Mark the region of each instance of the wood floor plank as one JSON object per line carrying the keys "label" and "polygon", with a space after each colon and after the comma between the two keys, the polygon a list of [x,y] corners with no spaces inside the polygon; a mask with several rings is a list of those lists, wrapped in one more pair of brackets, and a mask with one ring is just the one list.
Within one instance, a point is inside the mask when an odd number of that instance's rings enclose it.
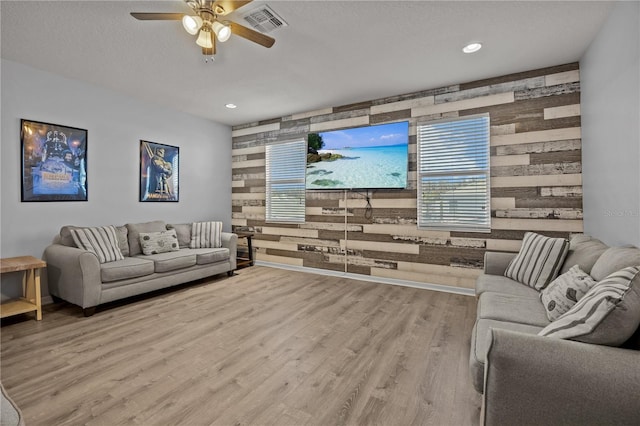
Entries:
{"label": "wood floor plank", "polygon": [[27,425],[333,425],[478,425],[481,398],[472,388],[468,368],[469,338],[476,313],[474,298],[413,288],[393,286],[258,266],[241,270],[233,277],[222,276],[108,305],[86,319],[79,308],[65,303],[45,306],[44,320],[37,322],[24,315],[2,321],[0,356],[2,383],[24,413]]}

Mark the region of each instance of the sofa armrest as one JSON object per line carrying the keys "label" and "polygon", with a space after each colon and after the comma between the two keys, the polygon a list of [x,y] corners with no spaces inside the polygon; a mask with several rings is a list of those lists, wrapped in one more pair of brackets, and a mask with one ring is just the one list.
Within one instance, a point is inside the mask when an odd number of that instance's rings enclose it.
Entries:
{"label": "sofa armrest", "polygon": [[237,265],[237,244],[238,238],[237,234],[232,233],[222,232],[221,234],[222,242],[222,246],[229,249],[230,255],[230,262],[232,271],[236,269]]}
{"label": "sofa armrest", "polygon": [[485,425],[528,424],[558,425],[563,424],[636,424],[640,418],[640,351],[575,342],[491,328],[491,341],[487,354],[485,369],[484,410],[483,420]]}
{"label": "sofa armrest", "polygon": [[45,249],[44,257],[47,263],[48,285],[51,294],[86,309],[100,304],[101,286],[100,262],[94,253],[77,248],[56,244],[52,244]]}
{"label": "sofa armrest", "polygon": [[497,275],[503,276],[510,262],[516,255],[516,253],[512,253],[496,252],[486,251],[484,257],[484,274]]}

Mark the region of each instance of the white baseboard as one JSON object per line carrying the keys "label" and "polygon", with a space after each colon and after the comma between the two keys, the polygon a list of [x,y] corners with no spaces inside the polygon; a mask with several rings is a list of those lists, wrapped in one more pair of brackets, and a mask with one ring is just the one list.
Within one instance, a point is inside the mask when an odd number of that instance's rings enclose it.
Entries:
{"label": "white baseboard", "polygon": [[41,299],[41,303],[42,305],[53,304],[53,298],[49,295],[45,296],[42,296]]}
{"label": "white baseboard", "polygon": [[385,284],[416,288],[444,292],[470,296],[475,296],[475,291],[472,289],[462,288],[444,285],[419,282],[389,278],[371,276],[367,275],[328,270],[323,269],[298,266],[262,261],[254,261],[255,265],[295,271],[311,273],[322,275],[348,278],[356,280],[373,282]]}

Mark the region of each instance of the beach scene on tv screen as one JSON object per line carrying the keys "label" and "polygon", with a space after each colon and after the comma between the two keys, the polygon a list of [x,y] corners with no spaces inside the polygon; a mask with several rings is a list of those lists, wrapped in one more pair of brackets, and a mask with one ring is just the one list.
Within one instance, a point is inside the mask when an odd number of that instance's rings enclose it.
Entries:
{"label": "beach scene on tv screen", "polygon": [[349,129],[309,134],[307,160],[306,189],[352,189],[375,188],[405,188],[407,181],[408,147],[408,122],[394,123],[354,128]]}

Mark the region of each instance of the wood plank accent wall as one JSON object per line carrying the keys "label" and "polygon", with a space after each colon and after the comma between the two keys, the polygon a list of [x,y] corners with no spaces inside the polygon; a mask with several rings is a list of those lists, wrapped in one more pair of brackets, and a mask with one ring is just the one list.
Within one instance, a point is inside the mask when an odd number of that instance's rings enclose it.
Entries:
{"label": "wood plank accent wall", "polygon": [[[485,250],[516,252],[526,231],[535,231],[549,236],[564,237],[583,230],[581,158],[580,76],[578,62],[553,67],[353,104],[324,109],[233,127],[232,225],[235,231],[253,231],[258,260],[344,272],[344,254],[346,250],[348,272],[373,276],[468,288],[472,287],[481,269]],[[372,218],[365,217],[364,193],[348,192],[346,202],[344,191],[306,191],[306,223],[297,225],[265,223],[265,144],[306,137],[307,133],[408,120],[410,124],[408,189],[404,190],[377,190],[371,196]],[[418,230],[416,208],[416,123],[450,117],[459,117],[489,112],[491,125],[491,190],[492,232],[486,233]],[[345,209],[347,217],[347,236],[345,240]]]}

